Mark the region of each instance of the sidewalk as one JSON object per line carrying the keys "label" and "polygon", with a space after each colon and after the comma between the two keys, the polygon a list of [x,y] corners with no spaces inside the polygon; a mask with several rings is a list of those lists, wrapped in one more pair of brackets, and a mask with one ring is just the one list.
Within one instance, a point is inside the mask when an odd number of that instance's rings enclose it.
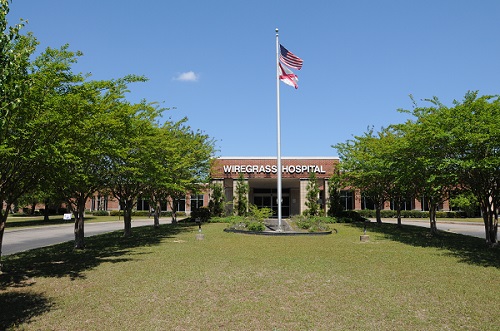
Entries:
{"label": "sidewalk", "polygon": [[[472,236],[484,239],[485,237],[485,231],[484,224],[480,222],[466,222],[441,220],[437,219],[437,226],[438,230],[459,234]],[[424,227],[429,228],[429,219],[415,219],[403,218],[401,222],[404,225],[408,225]],[[397,219],[389,218],[384,218],[381,222],[386,223],[397,224]],[[371,222],[376,222],[376,219],[370,219]]]}

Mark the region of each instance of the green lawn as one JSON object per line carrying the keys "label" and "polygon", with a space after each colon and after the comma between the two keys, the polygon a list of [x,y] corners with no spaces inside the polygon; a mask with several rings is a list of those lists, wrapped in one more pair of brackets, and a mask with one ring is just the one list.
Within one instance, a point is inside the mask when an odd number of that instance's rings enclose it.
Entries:
{"label": "green lawn", "polygon": [[204,240],[196,240],[197,227],[164,225],[157,231],[151,227],[133,228],[133,238],[122,238],[122,231],[86,239],[88,249],[74,252],[70,243],[8,256],[3,259],[5,273],[0,276],[0,329],[15,330],[426,330],[498,330],[500,323],[500,301],[498,296],[500,285],[500,250],[486,248],[482,239],[446,233],[431,238],[426,228],[405,226],[401,229],[389,224],[379,226],[369,224],[370,242],[362,243],[359,238],[363,231],[362,225],[334,224],[339,233],[325,236],[297,236],[277,237],[224,233],[222,224],[203,225]]}

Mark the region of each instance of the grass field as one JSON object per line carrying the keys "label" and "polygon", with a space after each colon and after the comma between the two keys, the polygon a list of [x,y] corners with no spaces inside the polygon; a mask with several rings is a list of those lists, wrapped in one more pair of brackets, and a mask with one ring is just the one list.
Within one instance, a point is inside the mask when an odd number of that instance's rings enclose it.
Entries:
{"label": "grass field", "polygon": [[222,224],[203,225],[204,240],[196,240],[197,227],[164,225],[157,231],[151,227],[133,228],[133,238],[123,238],[121,231],[87,239],[87,250],[74,252],[70,243],[8,256],[3,259],[5,273],[0,276],[0,330],[318,330],[498,330],[500,325],[500,250],[486,248],[482,239],[446,233],[430,238],[428,229],[406,226],[400,229],[390,224],[369,226],[370,242],[361,243],[362,225],[334,224],[339,233],[325,236],[275,237],[225,233]]}

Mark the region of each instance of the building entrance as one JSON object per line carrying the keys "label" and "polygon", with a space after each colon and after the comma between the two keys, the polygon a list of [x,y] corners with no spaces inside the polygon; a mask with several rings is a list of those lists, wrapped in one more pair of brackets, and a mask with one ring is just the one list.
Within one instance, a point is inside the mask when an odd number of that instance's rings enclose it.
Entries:
{"label": "building entrance", "polygon": [[[277,217],[278,212],[277,189],[264,189],[254,188],[253,193],[253,204],[260,208],[270,208],[273,212],[273,217]],[[290,189],[282,189],[282,217],[290,217]]]}

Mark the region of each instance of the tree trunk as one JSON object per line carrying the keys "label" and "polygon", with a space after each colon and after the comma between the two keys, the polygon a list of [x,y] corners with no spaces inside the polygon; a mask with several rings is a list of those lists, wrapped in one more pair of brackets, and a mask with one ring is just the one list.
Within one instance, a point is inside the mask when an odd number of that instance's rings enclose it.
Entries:
{"label": "tree trunk", "polygon": [[159,221],[161,209],[160,204],[156,204],[156,206],[154,210],[154,228],[159,228],[160,224]]}
{"label": "tree trunk", "polygon": [[498,224],[499,226],[498,218],[498,214],[497,212],[494,219],[492,231],[490,231],[490,236],[492,244],[492,246],[496,246],[498,243]]}
{"label": "tree trunk", "polygon": [[172,224],[177,224],[177,217],[176,213],[177,205],[177,199],[173,198],[172,203]]}
{"label": "tree trunk", "polygon": [[436,216],[436,210],[437,206],[434,203],[430,202],[429,205],[429,209],[430,227],[430,231],[433,235],[438,233],[437,229]]}
{"label": "tree trunk", "polygon": [[84,220],[83,213],[78,212],[80,211],[74,211],[75,221],[74,233],[75,237],[75,243],[74,248],[77,249],[84,249],[85,247],[84,234]]}
{"label": "tree trunk", "polygon": [[7,219],[11,207],[12,206],[9,205],[5,206],[5,209],[0,209],[0,275],[2,272],[2,266],[3,268],[1,261],[2,254],[3,240],[4,233]]}
{"label": "tree trunk", "polygon": [[48,208],[49,206],[47,201],[45,201],[44,206],[45,206],[44,211],[44,221],[47,222],[49,221],[49,210]]}
{"label": "tree trunk", "polygon": [[67,204],[72,210],[75,220],[74,232],[75,238],[75,249],[84,249],[85,247],[84,225],[85,209],[85,203],[88,196],[83,193],[80,193],[77,199],[73,210],[71,202]]}
{"label": "tree trunk", "polygon": [[377,224],[382,224],[381,215],[381,207],[380,207],[381,205],[377,203],[376,205],[375,203],[376,213],[376,220]]}
{"label": "tree trunk", "polygon": [[124,237],[130,237],[132,234],[131,219],[132,221],[132,209],[130,206],[133,204],[127,204],[127,206],[125,210],[124,211]]}
{"label": "tree trunk", "polygon": [[398,202],[397,211],[396,209],[397,220],[397,224],[398,226],[402,226],[401,213],[401,206]]}
{"label": "tree trunk", "polygon": [[495,246],[498,242],[497,233],[498,235],[498,214],[495,207],[493,205],[489,200],[485,203],[484,203],[482,208],[483,214],[483,219],[485,226],[485,233],[486,241],[487,245],[491,246]]}

